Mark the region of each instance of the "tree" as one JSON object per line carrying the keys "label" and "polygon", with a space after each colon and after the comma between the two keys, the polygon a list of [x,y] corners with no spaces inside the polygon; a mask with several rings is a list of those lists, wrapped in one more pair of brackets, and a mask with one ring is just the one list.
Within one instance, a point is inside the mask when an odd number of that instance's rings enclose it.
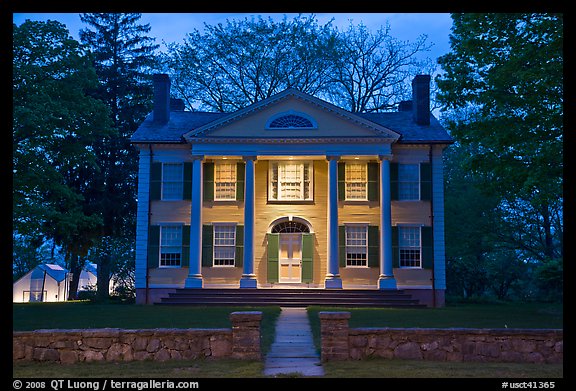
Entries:
{"label": "tree", "polygon": [[389,111],[395,108],[399,101],[410,96],[408,81],[426,65],[424,61],[418,61],[416,55],[429,49],[430,45],[426,43],[427,37],[422,35],[413,43],[399,41],[390,35],[390,28],[389,23],[372,34],[363,24],[357,26],[350,24],[348,30],[338,36],[338,53],[335,57],[332,85],[330,92],[331,100],[340,106],[352,112],[374,112]]}
{"label": "tree", "polygon": [[[132,13],[92,13],[81,15],[81,19],[89,27],[80,31],[80,39],[92,51],[94,58],[94,65],[100,84],[94,95],[109,106],[113,125],[117,132],[114,137],[98,140],[93,147],[101,170],[92,180],[86,195],[91,201],[94,212],[102,216],[103,222],[101,233],[102,238],[121,238],[126,241],[134,241],[136,206],[137,151],[130,143],[130,137],[152,108],[152,92],[151,74],[156,65],[155,51],[158,47],[153,38],[146,36],[150,29],[149,25],[137,24],[142,14]],[[111,258],[112,252],[100,252],[102,256],[98,257],[98,276],[97,295],[100,300],[108,298],[110,276],[114,273],[113,267],[117,261]],[[99,247],[106,247],[108,239],[103,240]]]}
{"label": "tree", "polygon": [[173,87],[185,101],[190,110],[197,106],[205,110],[221,112],[234,111],[271,96],[287,88],[292,87],[311,94],[319,93],[325,89],[330,79],[330,73],[335,53],[336,34],[329,23],[319,26],[315,18],[299,16],[290,21],[285,17],[281,22],[275,22],[271,19],[255,18],[239,20],[227,20],[225,25],[205,25],[205,33],[201,33],[196,29],[189,33],[184,43],[169,45],[168,58],[164,61],[171,76]]}
{"label": "tree", "polygon": [[436,79],[440,92],[438,97],[445,109],[457,114],[446,122],[451,133],[459,143],[474,151],[465,160],[463,167],[481,178],[480,186],[499,199],[497,211],[509,229],[495,231],[499,241],[511,250],[520,250],[519,257],[526,261],[544,262],[548,259],[559,259],[563,257],[562,188],[563,160],[562,156],[563,128],[563,17],[558,14],[453,14],[453,28],[450,38],[451,52],[438,60],[445,73]]}
{"label": "tree", "polygon": [[[28,20],[19,26],[13,25],[13,230],[19,235],[30,238],[30,243],[38,247],[48,238],[64,248],[71,268],[75,270],[81,269],[82,259],[102,222],[99,215],[92,212],[83,195],[90,177],[97,174],[98,168],[92,145],[96,139],[104,139],[111,133],[107,107],[87,94],[97,86],[97,80],[89,55],[83,47],[72,38],[64,25],[56,21],[34,22]],[[79,273],[74,272],[73,287],[79,277]]]}

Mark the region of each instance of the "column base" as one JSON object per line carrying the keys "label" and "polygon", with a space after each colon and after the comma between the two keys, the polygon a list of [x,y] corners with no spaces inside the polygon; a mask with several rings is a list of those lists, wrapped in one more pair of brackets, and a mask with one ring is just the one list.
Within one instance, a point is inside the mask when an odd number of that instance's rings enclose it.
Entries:
{"label": "column base", "polygon": [[243,276],[240,280],[240,288],[256,289],[257,287],[257,279],[253,276]]}
{"label": "column base", "polygon": [[391,289],[397,289],[397,286],[396,281],[394,277],[380,276],[379,280],[378,281],[378,289],[382,290]]}
{"label": "column base", "polygon": [[337,277],[333,277],[331,278],[327,278],[325,281],[325,289],[342,289],[343,287],[341,278]]}
{"label": "column base", "polygon": [[184,286],[184,288],[202,289],[203,287],[203,280],[201,275],[199,276],[188,276],[185,281]]}

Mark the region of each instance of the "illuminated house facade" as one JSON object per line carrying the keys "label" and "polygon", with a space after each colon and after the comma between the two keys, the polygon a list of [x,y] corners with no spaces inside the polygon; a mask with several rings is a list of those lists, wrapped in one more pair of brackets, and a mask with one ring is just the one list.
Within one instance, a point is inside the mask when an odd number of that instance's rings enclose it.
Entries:
{"label": "illuminated house facade", "polygon": [[138,206],[136,248],[136,279],[137,303],[154,302],[176,288],[220,288],[261,289],[294,287],[326,289],[403,289],[424,302],[443,306],[445,286],[444,212],[442,152],[453,140],[429,111],[429,75],[419,75],[413,81],[413,101],[402,102],[397,113],[353,113],[291,88],[233,113],[188,112],[183,110],[182,102],[169,98],[170,81],[167,75],[155,75],[154,109],[133,135],[132,142],[139,150]]}

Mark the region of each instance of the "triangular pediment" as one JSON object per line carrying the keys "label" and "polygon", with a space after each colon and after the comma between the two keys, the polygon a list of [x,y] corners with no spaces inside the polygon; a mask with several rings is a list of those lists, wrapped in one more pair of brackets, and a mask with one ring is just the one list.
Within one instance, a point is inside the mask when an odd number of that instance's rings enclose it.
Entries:
{"label": "triangular pediment", "polygon": [[381,125],[356,115],[320,99],[293,89],[288,89],[265,100],[259,102],[193,130],[183,136],[189,141],[211,138],[249,138],[253,139],[278,138],[286,139],[295,138],[299,139],[314,138],[381,138],[393,141],[399,138],[399,134]]}

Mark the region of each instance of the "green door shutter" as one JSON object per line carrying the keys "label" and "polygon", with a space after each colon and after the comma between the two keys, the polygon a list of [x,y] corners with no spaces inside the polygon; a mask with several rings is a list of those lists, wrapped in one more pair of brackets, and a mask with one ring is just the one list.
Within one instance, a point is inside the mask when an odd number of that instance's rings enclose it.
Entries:
{"label": "green door shutter", "polygon": [[392,253],[393,261],[392,259],[393,268],[398,268],[399,266],[399,261],[400,257],[399,252],[399,236],[398,227],[396,226],[392,226]]}
{"label": "green door shutter", "polygon": [[303,233],[302,236],[302,283],[311,283],[313,279],[313,263],[314,241],[314,235],[311,233]]}
{"label": "green door shutter", "polygon": [[203,201],[214,201],[214,163],[208,162],[203,164]]}
{"label": "green door shutter", "polygon": [[213,267],[213,225],[202,225],[202,267]]}
{"label": "green door shutter", "polygon": [[398,163],[390,163],[390,184],[391,200],[398,200]]}
{"label": "green door shutter", "polygon": [[268,233],[267,236],[267,279],[269,283],[277,283],[279,280],[279,233]]}
{"label": "green door shutter", "polygon": [[183,183],[183,200],[191,200],[192,188],[192,162],[184,162],[183,169],[183,176],[184,174]]}
{"label": "green door shutter", "polygon": [[235,262],[234,266],[237,267],[243,267],[243,262],[244,246],[243,248],[244,226],[242,225],[236,225],[236,236],[235,241],[236,239],[235,256]]}
{"label": "green door shutter", "polygon": [[187,267],[189,266],[190,256],[190,225],[184,225],[182,228],[182,250],[181,267]]}
{"label": "green door shutter", "polygon": [[161,199],[162,172],[162,163],[158,162],[153,162],[151,166],[150,181],[150,198],[152,201]]}
{"label": "green door shutter", "polygon": [[338,172],[337,177],[338,195],[338,200],[341,201],[345,200],[345,164],[344,162],[340,162],[338,163],[337,164],[337,168]]}
{"label": "green door shutter", "polygon": [[368,163],[367,166],[368,191],[368,201],[379,201],[379,179],[378,181],[379,173],[379,163]]}
{"label": "green door shutter", "polygon": [[339,267],[346,267],[346,245],[345,226],[341,225],[343,226],[338,226],[338,251]]}
{"label": "green door shutter", "polygon": [[379,230],[378,226],[368,226],[368,267],[379,267]]}
{"label": "green door shutter", "polygon": [[148,231],[148,241],[147,264],[148,268],[158,268],[159,266],[160,237],[160,225],[150,225]]}
{"label": "green door shutter", "polygon": [[245,164],[241,162],[236,165],[237,169],[236,176],[236,200],[239,201],[243,201],[244,199],[244,194],[245,172]]}
{"label": "green door shutter", "polygon": [[426,269],[433,269],[433,230],[431,226],[421,227],[421,249],[422,263],[422,267]]}
{"label": "green door shutter", "polygon": [[420,163],[420,200],[431,200],[432,196],[432,180],[431,163]]}

